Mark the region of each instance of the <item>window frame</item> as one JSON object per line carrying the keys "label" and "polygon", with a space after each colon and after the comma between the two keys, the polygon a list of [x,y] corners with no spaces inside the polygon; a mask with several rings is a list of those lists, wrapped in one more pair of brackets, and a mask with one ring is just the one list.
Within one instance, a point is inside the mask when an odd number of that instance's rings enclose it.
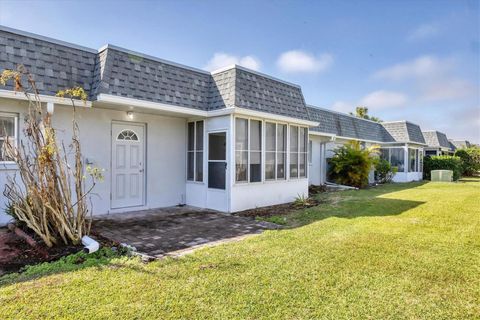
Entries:
{"label": "window frame", "polygon": [[[413,173],[418,172],[418,150],[419,149],[415,148],[408,147],[408,169],[408,173]],[[412,164],[412,160],[414,161],[413,166]]]}
{"label": "window frame", "polygon": [[[243,116],[235,116],[233,121],[234,125],[233,131],[234,147],[234,167],[236,171],[236,158],[237,152],[247,152],[247,159],[246,168],[247,172],[246,176],[246,180],[237,180],[236,176],[236,172],[234,172],[234,184],[257,184],[265,182],[265,167],[264,169],[265,161],[265,136],[266,128],[265,123],[267,122],[263,119],[255,117]],[[251,121],[256,121],[260,122],[260,171],[260,181],[250,182],[251,174],[250,166],[251,164],[251,152],[258,152],[258,150],[251,150]],[[247,121],[246,131],[247,137],[247,144],[246,149],[237,150],[236,146],[237,144],[237,119],[243,120]]]}
{"label": "window frame", "polygon": [[[14,127],[13,131],[14,135],[13,138],[15,148],[16,147],[18,147],[19,132],[19,115],[18,113],[0,112],[0,117],[13,118],[14,122]],[[0,160],[0,164],[4,165],[9,164],[15,164],[15,161],[11,160]],[[5,141],[8,136],[0,136],[0,141]]]}
{"label": "window frame", "polygon": [[[288,162],[287,157],[289,145],[289,133],[288,124],[286,123],[276,121],[264,120],[264,148],[263,152],[265,156],[263,165],[264,181],[268,182],[279,181],[286,181],[287,179],[286,169],[288,168]],[[274,168],[274,178],[266,178],[266,158],[267,152],[274,153],[275,157]],[[274,138],[274,151],[267,151],[266,146],[267,148],[267,124],[271,124],[275,125]],[[283,151],[278,150],[278,131],[279,126],[285,126],[285,130],[284,135],[285,146]],[[283,154],[284,160],[284,177],[278,177],[278,155],[280,152]]]}
{"label": "window frame", "polygon": [[[247,162],[247,183],[261,183],[265,180],[264,177],[264,173],[265,141],[264,137],[265,131],[265,124],[264,120],[256,118],[252,118],[248,117],[247,128],[248,132],[247,141],[248,141],[247,146],[247,155],[248,153]],[[251,181],[251,172],[250,168],[251,164],[251,157],[252,152],[256,153],[260,152],[260,181]],[[252,136],[251,131],[251,121],[256,121],[260,123],[260,130],[259,134],[260,144],[260,150],[252,150],[251,147]]]}
{"label": "window frame", "polygon": [[391,161],[392,157],[392,149],[401,149],[402,152],[401,152],[403,159],[403,170],[398,170],[397,174],[398,173],[405,173],[405,169],[406,167],[408,171],[408,157],[405,157],[405,147],[403,146],[384,146],[380,148],[384,150],[388,150],[388,158],[386,159],[390,164],[390,165],[394,166],[398,168],[398,166],[393,165]]}
{"label": "window frame", "polygon": [[[205,119],[200,119],[198,120],[187,121],[187,132],[186,155],[186,181],[190,183],[199,183],[203,184],[205,179],[205,169],[204,171],[205,163],[204,159],[205,157]],[[202,149],[197,149],[197,123],[203,122],[202,139]],[[201,151],[202,157],[202,179],[197,181],[197,153]],[[188,174],[189,166],[188,157],[191,152],[193,155],[193,179],[189,179]],[[188,130],[191,123],[193,123],[193,149],[189,151],[189,144],[190,146],[189,140],[190,138]]]}
{"label": "window frame", "polygon": [[[297,125],[292,124],[287,127],[289,127],[288,132],[288,168],[289,180],[308,179],[308,168],[309,164],[308,161],[309,133],[309,129],[307,126]],[[297,161],[297,176],[292,178],[291,174],[291,156],[294,151],[291,151],[291,140],[290,142],[291,134],[291,128],[296,126],[297,130],[297,149],[296,153]],[[301,135],[300,133],[302,129],[306,129],[305,136],[305,144],[303,153],[301,150],[301,138],[300,140]],[[301,154],[305,157],[304,165],[305,167],[304,172],[304,176],[300,176],[300,164]]]}

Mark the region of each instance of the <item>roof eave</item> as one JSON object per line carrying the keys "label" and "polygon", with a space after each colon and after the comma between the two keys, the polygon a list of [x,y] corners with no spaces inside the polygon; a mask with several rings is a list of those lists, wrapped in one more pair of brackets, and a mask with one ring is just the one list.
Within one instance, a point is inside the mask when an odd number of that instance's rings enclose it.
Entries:
{"label": "roof eave", "polygon": [[319,122],[315,122],[310,120],[279,115],[271,113],[253,110],[239,107],[235,107],[234,112],[237,115],[243,115],[251,117],[256,117],[258,118],[275,120],[283,122],[294,123],[300,124],[311,127],[315,127],[319,125]]}

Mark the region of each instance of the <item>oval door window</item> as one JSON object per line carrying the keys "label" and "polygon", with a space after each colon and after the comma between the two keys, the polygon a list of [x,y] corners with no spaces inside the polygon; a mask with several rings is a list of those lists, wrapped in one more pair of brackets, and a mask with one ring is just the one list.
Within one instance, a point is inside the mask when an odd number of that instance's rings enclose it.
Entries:
{"label": "oval door window", "polygon": [[117,140],[122,140],[137,141],[139,140],[137,135],[134,131],[130,130],[124,130],[120,132],[117,137]]}

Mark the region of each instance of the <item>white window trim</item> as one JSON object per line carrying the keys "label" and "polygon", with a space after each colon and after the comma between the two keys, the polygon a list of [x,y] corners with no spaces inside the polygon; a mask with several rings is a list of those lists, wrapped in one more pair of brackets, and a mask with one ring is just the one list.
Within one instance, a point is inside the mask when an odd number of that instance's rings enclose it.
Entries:
{"label": "white window trim", "polygon": [[[14,113],[0,112],[0,116],[5,117],[9,117],[14,119],[14,135],[13,139],[15,147],[18,147],[19,131],[19,115],[18,113]],[[16,169],[12,166],[16,165],[15,161],[7,160],[3,160],[1,161],[0,162],[0,170]],[[0,137],[0,140],[5,141],[5,137]]]}
{"label": "white window trim", "polygon": [[[289,138],[288,123],[279,122],[275,121],[267,120],[264,123],[264,148],[263,152],[265,155],[264,163],[263,164],[262,169],[265,175],[265,169],[266,163],[265,161],[267,152],[273,152],[275,155],[275,160],[274,173],[275,177],[272,179],[267,179],[263,176],[263,181],[267,182],[282,181],[286,181],[287,179],[288,163],[287,165],[288,144]],[[285,137],[286,139],[283,153],[284,155],[284,177],[279,179],[278,174],[278,153],[281,151],[278,151],[278,129],[279,125],[281,126],[285,126],[286,130],[285,131]],[[266,127],[267,123],[275,125],[275,151],[266,151]]]}
{"label": "white window trim", "polygon": [[[232,132],[234,147],[233,151],[234,153],[234,163],[233,167],[236,168],[236,152],[239,151],[247,152],[247,181],[236,181],[236,173],[234,170],[234,178],[233,176],[234,185],[249,185],[290,182],[290,171],[289,167],[290,161],[290,126],[295,126],[307,129],[307,142],[308,140],[308,127],[303,125],[293,124],[286,122],[247,116],[239,115],[234,117],[233,122],[234,126]],[[278,178],[277,168],[275,168],[275,179],[265,179],[265,159],[266,149],[265,140],[266,128],[265,124],[268,122],[277,124],[275,132],[277,136],[278,125],[286,125],[286,142],[284,154],[285,154],[285,174],[284,178]],[[261,167],[261,181],[255,182],[250,182],[250,141],[251,137],[250,132],[250,120],[260,121],[262,125],[261,142],[262,140],[261,158],[262,162]],[[247,142],[248,146],[247,150],[236,150],[236,119],[247,120],[247,133],[248,131]],[[295,181],[304,179],[308,179],[308,171],[306,168],[306,176],[294,178],[291,180]],[[278,159],[277,150],[277,144],[276,147],[275,158],[277,163]]]}
{"label": "white window trim", "polygon": [[[296,151],[297,157],[297,177],[291,177],[290,174],[290,160],[289,163],[288,168],[289,180],[309,179],[308,178],[308,167],[309,163],[308,161],[309,129],[308,127],[294,124],[290,125],[289,124],[288,135],[288,140],[290,143],[290,131],[291,127],[297,127],[298,131],[297,134],[297,148],[298,150]],[[301,129],[306,129],[305,139],[307,143],[305,147],[305,151],[303,152],[300,151],[300,133]],[[305,176],[300,176],[300,155],[302,154],[306,155],[305,164]],[[289,158],[292,152],[290,149],[290,144],[289,142],[288,154]]]}
{"label": "white window trim", "polygon": [[[197,152],[202,151],[202,159],[204,160],[205,156],[205,133],[206,127],[205,122],[203,119],[187,121],[187,129],[186,160],[186,182],[191,183],[204,184],[205,179],[205,165],[204,161],[203,162],[202,175],[202,181],[196,179],[197,177],[196,171],[197,167],[196,164],[197,156]],[[197,122],[203,122],[203,149],[201,150],[197,150]],[[188,132],[188,126],[190,123],[194,123],[193,129],[194,133],[193,138],[193,150],[188,150],[189,146],[188,141],[189,137]],[[188,179],[188,154],[193,152],[193,179]]]}

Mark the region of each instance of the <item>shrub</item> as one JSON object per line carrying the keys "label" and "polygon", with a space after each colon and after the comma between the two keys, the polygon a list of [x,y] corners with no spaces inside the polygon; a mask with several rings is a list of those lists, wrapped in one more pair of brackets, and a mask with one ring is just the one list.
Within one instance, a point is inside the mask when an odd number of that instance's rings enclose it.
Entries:
{"label": "shrub", "polygon": [[424,179],[430,179],[430,172],[433,170],[453,170],[453,180],[457,180],[460,178],[462,171],[462,161],[460,157],[452,156],[428,156],[424,158]]}
{"label": "shrub", "polygon": [[476,147],[472,147],[470,148],[460,149],[455,152],[455,156],[461,158],[462,164],[462,175],[468,176],[472,176],[476,174],[480,169],[480,148]]}
{"label": "shrub", "polygon": [[359,141],[351,141],[351,142],[334,150],[334,155],[330,161],[330,177],[336,182],[340,184],[361,188],[367,186],[369,173],[378,160],[376,156],[378,152],[378,146],[363,149]]}
{"label": "shrub", "polygon": [[298,194],[293,203],[294,207],[296,207],[300,208],[312,206],[314,204],[313,200],[303,194]]}
{"label": "shrub", "polygon": [[387,183],[391,182],[394,176],[397,172],[398,168],[394,166],[392,167],[390,163],[387,160],[381,159],[376,163],[375,168],[375,180],[379,182],[380,183]]}
{"label": "shrub", "polygon": [[[24,128],[21,143],[17,144],[7,137],[2,147],[4,152],[18,167],[18,175],[8,176],[5,186],[4,193],[9,202],[8,213],[23,223],[40,237],[48,247],[62,243],[78,245],[82,237],[90,232],[90,222],[91,206],[88,198],[97,182],[102,178],[101,171],[97,168],[85,167],[79,137],[79,128],[76,120],[75,101],[78,99],[86,101],[87,95],[83,89],[78,87],[58,91],[57,96],[70,99],[72,106],[72,138],[68,143],[57,138],[56,130],[52,122],[52,116],[43,103],[36,87],[33,75],[29,74],[23,66],[19,66],[17,71],[5,69],[0,73],[0,84],[5,85],[10,81],[14,82],[15,91],[21,93],[28,101],[28,108],[24,120]],[[89,188],[85,177],[90,176],[92,180]],[[28,79],[22,81],[22,77]]]}

